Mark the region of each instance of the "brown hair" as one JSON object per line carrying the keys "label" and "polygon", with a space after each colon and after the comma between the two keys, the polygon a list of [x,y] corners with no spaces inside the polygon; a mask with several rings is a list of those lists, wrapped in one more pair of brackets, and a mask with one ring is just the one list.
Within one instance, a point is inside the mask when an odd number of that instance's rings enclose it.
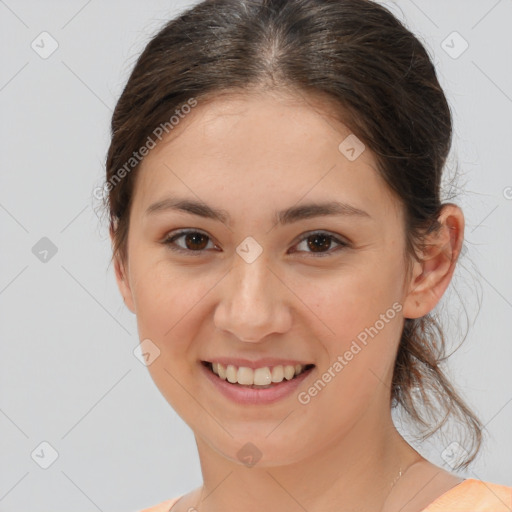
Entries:
{"label": "brown hair", "polygon": [[[205,0],[170,21],[151,39],[138,59],[113,113],[111,128],[112,138],[106,161],[107,206],[113,238],[113,255],[125,262],[131,203],[139,160],[133,160],[133,153],[153,139],[160,125],[172,130],[169,119],[193,100],[202,103],[222,93],[252,89],[295,91],[305,95],[321,95],[337,104],[339,119],[376,154],[380,173],[404,208],[407,255],[418,259],[418,251],[424,247],[424,236],[439,229],[441,175],[451,146],[452,124],[450,109],[429,56],[419,40],[384,7],[369,0]],[[441,328],[433,313],[418,319],[405,319],[392,379],[391,407],[400,404],[417,426],[429,428],[423,440],[439,430],[450,415],[459,420],[470,435],[470,447],[464,446],[468,456],[455,467],[464,469],[475,458],[481,445],[482,425],[451,385],[439,365],[445,360],[445,339]]]}

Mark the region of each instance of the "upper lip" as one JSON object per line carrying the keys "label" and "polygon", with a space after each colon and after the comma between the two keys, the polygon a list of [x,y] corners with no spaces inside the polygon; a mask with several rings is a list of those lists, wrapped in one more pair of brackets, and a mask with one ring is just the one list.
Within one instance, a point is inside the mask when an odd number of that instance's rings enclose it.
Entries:
{"label": "upper lip", "polygon": [[211,363],[220,363],[224,366],[232,365],[238,367],[246,367],[254,369],[264,367],[271,367],[281,365],[285,366],[290,365],[294,366],[298,364],[305,366],[313,363],[289,359],[285,359],[271,358],[269,357],[256,360],[250,360],[242,358],[222,357],[216,357],[205,361]]}

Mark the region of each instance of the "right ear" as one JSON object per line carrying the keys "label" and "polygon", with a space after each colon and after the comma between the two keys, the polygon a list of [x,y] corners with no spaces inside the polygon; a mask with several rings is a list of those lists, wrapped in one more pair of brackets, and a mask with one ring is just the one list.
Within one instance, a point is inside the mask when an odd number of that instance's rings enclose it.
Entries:
{"label": "right ear", "polygon": [[[126,271],[124,263],[120,259],[119,255],[116,255],[113,260],[115,275],[118,287],[124,300],[125,304],[132,313],[136,313],[132,292],[128,276],[128,272]],[[110,232],[111,241],[113,244],[113,231],[111,227]]]}

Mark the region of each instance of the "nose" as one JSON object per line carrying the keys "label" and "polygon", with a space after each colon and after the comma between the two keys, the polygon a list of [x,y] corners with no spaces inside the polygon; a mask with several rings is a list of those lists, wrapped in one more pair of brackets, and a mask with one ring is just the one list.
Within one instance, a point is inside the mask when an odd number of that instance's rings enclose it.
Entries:
{"label": "nose", "polygon": [[270,334],[287,332],[291,327],[292,320],[288,301],[292,295],[273,270],[269,268],[265,259],[261,256],[250,264],[240,258],[234,262],[233,267],[224,280],[221,292],[221,299],[215,311],[214,318],[214,323],[217,328],[232,334],[241,341],[248,342],[257,342],[264,339]]}

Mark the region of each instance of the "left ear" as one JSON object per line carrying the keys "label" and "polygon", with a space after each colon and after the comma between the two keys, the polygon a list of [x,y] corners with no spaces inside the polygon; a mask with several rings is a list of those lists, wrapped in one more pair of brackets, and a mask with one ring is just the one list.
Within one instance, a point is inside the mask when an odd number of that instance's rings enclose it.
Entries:
{"label": "left ear", "polygon": [[439,230],[426,236],[425,249],[421,255],[421,262],[414,261],[413,267],[408,285],[408,291],[403,303],[403,317],[408,318],[419,318],[429,313],[438,303],[451,281],[464,239],[464,228],[465,224],[463,212],[457,205],[447,203],[443,207],[437,221],[441,224]]}

